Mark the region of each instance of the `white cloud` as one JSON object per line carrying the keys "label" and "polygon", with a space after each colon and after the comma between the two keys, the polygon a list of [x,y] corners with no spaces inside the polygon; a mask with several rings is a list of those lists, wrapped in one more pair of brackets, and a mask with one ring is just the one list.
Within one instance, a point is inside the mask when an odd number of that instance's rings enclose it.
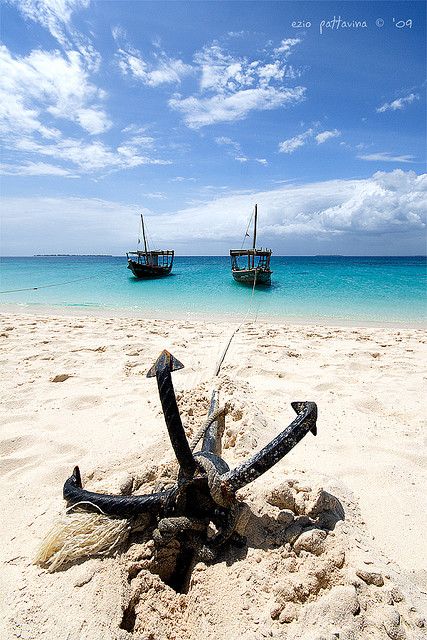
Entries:
{"label": "white cloud", "polygon": [[196,129],[219,122],[230,122],[244,118],[253,110],[269,110],[301,102],[305,97],[305,87],[287,88],[278,89],[273,87],[260,88],[244,89],[226,96],[220,94],[207,98],[200,98],[193,96],[183,99],[177,96],[173,97],[169,102],[170,106],[183,114],[185,123],[191,128]]}
{"label": "white cloud", "polygon": [[276,80],[280,81],[284,79],[286,67],[282,66],[277,59],[275,62],[264,65],[257,68],[257,73],[259,77],[261,85],[268,85],[271,80]]}
{"label": "white cloud", "polygon": [[[17,175],[42,175],[48,172],[52,175],[74,175],[78,172],[125,169],[148,164],[170,164],[169,160],[157,159],[150,150],[154,148],[154,138],[146,133],[144,128],[131,125],[123,131],[125,138],[115,149],[101,142],[69,137],[64,137],[59,127],[68,119],[90,136],[96,136],[108,130],[112,125],[100,103],[106,99],[106,93],[91,83],[81,55],[75,51],[68,51],[64,56],[58,51],[50,52],[35,50],[25,57],[13,56],[5,46],[0,46],[0,131],[7,149],[37,156],[28,163],[22,162],[15,164],[20,169],[8,168]],[[47,156],[70,166],[57,168],[42,161]]]}
{"label": "white cloud", "polygon": [[[169,215],[159,215],[156,219],[156,227],[160,236],[174,240],[182,240],[186,237],[205,239],[227,239],[237,238],[246,225],[248,215],[255,201],[260,205],[260,233],[266,243],[269,239],[291,237],[295,234],[313,236],[321,235],[329,237],[339,234],[352,233],[389,233],[398,231],[421,230],[425,228],[427,208],[427,174],[418,176],[415,172],[396,170],[391,172],[377,172],[370,178],[358,180],[334,180],[296,186],[288,185],[272,191],[254,192],[248,194],[224,196],[196,207],[185,209]],[[203,220],[203,225],[197,225],[198,220]],[[233,210],[233,216],[228,215]]]}
{"label": "white cloud", "polygon": [[215,142],[219,145],[223,145],[232,147],[236,150],[240,150],[240,144],[230,138],[226,136],[215,137]]}
{"label": "white cloud", "polygon": [[[419,246],[426,224],[427,200],[427,175],[418,175],[412,171],[395,170],[391,172],[378,172],[369,178],[358,180],[333,180],[302,185],[288,185],[273,190],[225,196],[168,214],[146,213],[149,227],[157,232],[154,240],[160,244],[165,242],[194,248],[195,239],[200,254],[218,240],[224,242],[224,251],[241,238],[254,203],[259,203],[259,236],[264,244],[295,247],[297,242],[309,252],[311,247],[318,247],[319,239],[340,243],[352,253],[357,239],[364,243],[383,234],[395,237],[398,248],[409,235]],[[4,198],[3,251],[12,253],[87,252],[123,252],[133,240],[138,211],[137,207],[94,199],[64,198]],[[28,216],[28,223],[22,228],[22,216]],[[57,232],[59,223],[62,231],[60,239]],[[384,251],[384,239],[379,247]]]}
{"label": "white cloud", "polygon": [[291,38],[283,40],[282,41],[279,47],[274,50],[275,54],[277,55],[282,54],[289,55],[292,51],[295,46],[301,43],[301,39],[297,38]]}
{"label": "white cloud", "polygon": [[279,145],[279,152],[290,154],[294,152],[299,148],[310,142],[314,138],[318,145],[323,143],[330,139],[340,136],[341,132],[337,129],[331,130],[327,130],[320,132],[316,135],[316,129],[317,131],[320,123],[314,123],[312,127],[300,134],[289,139],[282,141]]}
{"label": "white cloud", "polygon": [[18,130],[22,133],[37,132],[46,138],[58,137],[59,132],[52,127],[52,118],[70,120],[78,124],[90,134],[102,133],[110,128],[111,124],[105,112],[97,103],[105,98],[105,93],[89,82],[87,73],[83,67],[81,56],[78,52],[68,52],[64,58],[58,51],[50,52],[34,50],[26,57],[13,57],[5,45],[0,48],[0,126],[3,133],[14,135]]}
{"label": "white cloud", "polygon": [[193,72],[193,67],[185,63],[181,60],[168,57],[165,52],[156,53],[154,62],[149,63],[142,59],[141,55],[137,50],[130,48],[126,50],[122,48],[118,50],[118,63],[121,70],[124,75],[130,75],[145,84],[152,87],[156,87],[163,84],[180,83],[183,78]]}
{"label": "white cloud", "polygon": [[301,102],[305,97],[305,88],[300,86],[296,87],[288,87],[283,84],[285,77],[296,77],[295,70],[287,68],[282,59],[271,56],[264,60],[251,60],[246,57],[236,57],[225,51],[216,41],[214,43],[195,53],[194,58],[195,67],[199,73],[199,92],[187,97],[177,94],[170,99],[169,104],[171,108],[182,113],[186,124],[191,128],[195,129],[221,122],[230,122],[244,118],[253,110],[270,110]]}
{"label": "white cloud", "polygon": [[317,144],[322,144],[328,140],[339,136],[342,135],[340,131],[336,129],[332,130],[326,131],[321,132],[315,136],[315,138],[317,142]]}
{"label": "white cloud", "polygon": [[391,111],[402,110],[408,105],[419,99],[419,96],[413,93],[395,100],[389,103],[385,103],[376,109],[377,113],[382,113],[387,111]]}
{"label": "white cloud", "polygon": [[264,158],[256,158],[255,161],[262,165],[266,166],[268,165],[268,161]]}
{"label": "white cloud", "polygon": [[123,144],[116,149],[111,148],[98,141],[87,143],[82,140],[70,139],[62,139],[53,144],[40,144],[28,138],[17,141],[17,148],[23,151],[55,158],[62,161],[71,163],[82,172],[94,172],[102,170],[131,168],[147,164],[162,165],[172,164],[169,160],[164,160],[141,154],[139,148],[133,143]]}
{"label": "white cloud", "polygon": [[258,63],[249,64],[246,59],[236,59],[226,52],[216,43],[210,46],[206,46],[200,51],[195,53],[194,60],[201,73],[200,82],[200,87],[201,91],[213,91],[217,93],[225,93],[253,85],[255,80],[256,71],[255,70]]}
{"label": "white cloud", "polygon": [[367,161],[392,162],[395,163],[410,163],[414,162],[414,156],[410,155],[394,155],[389,152],[380,152],[376,153],[361,155],[356,156],[360,159]]}
{"label": "white cloud", "polygon": [[[30,198],[19,197],[4,199],[2,234],[2,252],[9,255],[31,255],[37,253],[97,253],[104,254],[110,252],[109,247],[120,245],[122,251],[127,250],[135,245],[135,235],[141,208],[116,202],[111,202],[96,198],[58,197],[40,197]],[[22,226],[23,218],[27,223]]]}
{"label": "white cloud", "polygon": [[100,56],[88,39],[73,28],[71,19],[73,13],[89,7],[90,0],[9,0],[9,2],[17,7],[24,17],[38,23],[49,31],[65,50],[77,49],[84,58],[86,68],[94,71],[98,69],[100,64]]}
{"label": "white cloud", "polygon": [[310,128],[301,134],[289,139],[282,141],[279,145],[279,151],[283,153],[291,154],[299,148],[303,146],[312,137],[314,129]]}
{"label": "white cloud", "polygon": [[215,142],[219,145],[223,146],[228,147],[227,154],[232,157],[237,161],[241,163],[247,162],[248,158],[242,153],[241,147],[239,143],[226,136],[215,137]]}
{"label": "white cloud", "polygon": [[241,30],[237,32],[233,31],[230,31],[226,34],[231,38],[240,38],[248,34],[247,33],[247,32],[243,30]]}
{"label": "white cloud", "polygon": [[122,26],[118,25],[112,27],[111,32],[114,40],[117,41],[122,41],[126,40],[127,36],[127,32],[126,31]]}
{"label": "white cloud", "polygon": [[107,118],[105,113],[103,110],[94,108],[83,108],[76,111],[76,120],[80,125],[84,129],[91,135],[101,134],[111,127],[112,125],[111,121]]}
{"label": "white cloud", "polygon": [[25,176],[44,176],[77,177],[74,173],[67,169],[53,165],[41,162],[28,162],[24,165],[4,164],[0,164],[0,174],[6,175]]}
{"label": "white cloud", "polygon": [[244,118],[253,110],[270,110],[303,101],[305,94],[305,87],[288,87],[283,84],[286,78],[294,79],[300,75],[300,71],[284,63],[299,39],[287,39],[275,52],[274,56],[270,55],[264,60],[250,60],[246,57],[236,57],[227,52],[215,41],[194,54],[192,66],[179,59],[170,58],[165,51],[153,52],[150,61],[142,57],[141,53],[126,42],[126,34],[117,26],[113,31],[113,37],[118,41],[123,41],[117,53],[118,64],[123,74],[128,75],[148,86],[155,87],[165,84],[178,84],[185,76],[199,74],[199,92],[189,96],[183,96],[177,93],[169,100],[169,106],[182,114],[188,127],[196,129],[219,122],[230,122]]}
{"label": "white cloud", "polygon": [[49,30],[52,35],[60,42],[63,43],[65,39],[65,35],[64,31],[70,26],[72,13],[77,10],[88,7],[90,0],[10,0],[11,4],[14,4],[21,12],[26,17],[40,24]]}
{"label": "white cloud", "polygon": [[162,200],[166,199],[166,195],[164,193],[160,192],[151,192],[149,193],[142,193],[141,195],[148,198],[153,199],[157,199]]}
{"label": "white cloud", "polygon": [[197,180],[193,177],[175,176],[177,177],[171,178],[172,182],[183,182],[188,181],[193,182]]}

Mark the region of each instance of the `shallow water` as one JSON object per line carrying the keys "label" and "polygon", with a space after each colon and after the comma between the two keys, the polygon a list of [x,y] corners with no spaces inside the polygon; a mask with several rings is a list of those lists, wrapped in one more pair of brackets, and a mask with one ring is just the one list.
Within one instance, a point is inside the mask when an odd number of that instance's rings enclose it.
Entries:
{"label": "shallow water", "polygon": [[261,319],[278,319],[333,320],[377,322],[422,322],[426,317],[426,262],[424,257],[352,257],[329,256],[307,257],[272,257],[271,266],[273,271],[271,287],[258,287],[252,296],[251,288],[237,283],[231,277],[229,257],[176,257],[172,275],[156,280],[136,280],[128,269],[125,257],[71,257],[26,257],[1,258],[1,303],[23,304],[26,308],[49,307],[112,309],[134,311],[143,316],[204,315],[244,315],[248,310]]}

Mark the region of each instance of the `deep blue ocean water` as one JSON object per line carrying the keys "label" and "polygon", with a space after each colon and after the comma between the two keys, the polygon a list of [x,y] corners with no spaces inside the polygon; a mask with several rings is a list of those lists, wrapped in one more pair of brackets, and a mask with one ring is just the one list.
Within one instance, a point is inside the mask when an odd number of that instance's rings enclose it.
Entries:
{"label": "deep blue ocean water", "polygon": [[[0,304],[10,303],[24,305],[23,309],[50,307],[75,307],[85,309],[117,309],[134,312],[141,316],[169,317],[190,315],[203,316],[212,314],[221,316],[245,314],[250,303],[252,313],[262,319],[288,318],[315,321],[323,319],[353,321],[422,322],[427,316],[426,261],[424,257],[344,257],[338,256],[298,257],[272,257],[272,286],[256,289],[251,301],[251,289],[232,280],[229,257],[176,257],[173,272],[170,276],[155,280],[136,280],[127,268],[126,257],[71,257],[13,257],[1,259]],[[6,291],[33,287],[45,288],[2,293]]]}

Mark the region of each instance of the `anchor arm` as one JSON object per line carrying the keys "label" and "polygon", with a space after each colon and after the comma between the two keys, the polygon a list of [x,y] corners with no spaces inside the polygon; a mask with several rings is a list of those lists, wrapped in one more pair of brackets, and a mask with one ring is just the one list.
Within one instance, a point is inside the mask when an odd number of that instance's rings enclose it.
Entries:
{"label": "anchor arm", "polygon": [[317,405],[312,402],[294,402],[290,404],[297,414],[297,416],[291,424],[287,427],[263,449],[248,460],[229,472],[222,476],[223,491],[227,494],[231,494],[257,478],[275,465],[281,459],[310,431],[316,436]]}
{"label": "anchor arm", "polygon": [[92,510],[100,510],[107,515],[122,518],[130,518],[145,513],[155,514],[160,513],[174,494],[175,489],[147,495],[131,496],[104,494],[88,491],[83,489],[79,467],[75,466],[73,473],[66,481],[63,488],[63,496],[69,506],[76,505],[82,502],[82,507],[86,510],[90,510],[91,505],[96,508]]}

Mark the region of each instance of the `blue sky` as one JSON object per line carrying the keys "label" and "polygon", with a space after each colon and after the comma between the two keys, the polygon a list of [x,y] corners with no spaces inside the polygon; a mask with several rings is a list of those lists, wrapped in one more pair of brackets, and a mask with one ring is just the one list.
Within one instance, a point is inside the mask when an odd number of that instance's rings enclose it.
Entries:
{"label": "blue sky", "polygon": [[180,254],[223,254],[240,242],[254,203],[258,201],[260,217],[259,241],[280,254],[419,254],[425,252],[426,181],[425,170],[425,14],[424,2],[145,2],[73,0],[9,0],[2,3],[0,74],[0,128],[2,135],[2,255],[29,255],[36,253],[121,253],[135,245],[139,212],[144,211],[153,244],[173,246]]}

